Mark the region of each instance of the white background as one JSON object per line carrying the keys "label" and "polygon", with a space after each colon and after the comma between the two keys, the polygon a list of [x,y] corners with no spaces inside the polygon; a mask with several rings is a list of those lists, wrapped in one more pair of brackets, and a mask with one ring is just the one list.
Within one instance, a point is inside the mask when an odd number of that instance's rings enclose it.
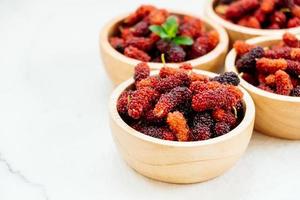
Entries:
{"label": "white background", "polygon": [[[133,10],[144,1],[107,0],[71,0],[0,0],[0,200],[40,200],[44,199],[55,200],[160,199],[240,199],[245,200],[262,199],[300,199],[300,143],[272,138],[258,134],[254,135],[247,151],[240,161],[229,171],[222,176],[206,183],[189,185],[175,185],[156,182],[143,177],[128,167],[119,156],[112,141],[107,120],[107,102],[112,86],[103,69],[103,65],[98,54],[98,33],[103,24],[116,15]],[[200,0],[153,0],[148,2],[164,7],[184,10],[200,15],[204,10],[204,1]]]}

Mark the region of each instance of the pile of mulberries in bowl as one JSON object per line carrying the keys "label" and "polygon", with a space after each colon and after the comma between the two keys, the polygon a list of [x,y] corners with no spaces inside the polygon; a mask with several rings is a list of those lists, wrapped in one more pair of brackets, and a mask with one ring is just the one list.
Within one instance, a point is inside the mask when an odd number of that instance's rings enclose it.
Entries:
{"label": "pile of mulberries in bowl", "polygon": [[282,95],[300,97],[300,42],[295,35],[286,32],[282,37],[282,41],[278,42],[278,44],[265,48],[258,46],[248,44],[242,41],[238,41],[233,45],[237,53],[236,65],[237,69],[241,74],[243,79],[255,86],[268,92],[274,93]]}
{"label": "pile of mulberries in bowl", "polygon": [[[216,30],[207,31],[203,22],[199,19],[194,17],[183,15],[174,14],[164,9],[160,9],[150,5],[141,5],[136,11],[125,18],[118,26],[117,31],[108,39],[112,47],[124,55],[131,58],[146,62],[162,62],[175,63],[182,62],[200,57],[208,53],[214,49],[219,42],[219,36]],[[162,58],[161,54],[165,54],[165,58]]]}
{"label": "pile of mulberries in bowl", "polygon": [[280,29],[291,28],[300,26],[300,0],[217,0],[215,6],[215,10],[218,15],[227,20],[231,22],[242,26],[260,29]]}
{"label": "pile of mulberries in bowl", "polygon": [[146,135],[161,139],[181,142],[206,140],[226,134],[236,127],[242,120],[244,116],[243,94],[237,86],[240,83],[237,74],[229,72],[210,78],[205,75],[199,74],[192,70],[192,65],[184,63],[178,68],[173,68],[165,66],[161,68],[158,74],[150,75],[150,69],[146,62],[141,62],[135,68],[134,79],[134,83],[123,92],[118,99],[117,104],[117,110],[123,121],[136,130]]}

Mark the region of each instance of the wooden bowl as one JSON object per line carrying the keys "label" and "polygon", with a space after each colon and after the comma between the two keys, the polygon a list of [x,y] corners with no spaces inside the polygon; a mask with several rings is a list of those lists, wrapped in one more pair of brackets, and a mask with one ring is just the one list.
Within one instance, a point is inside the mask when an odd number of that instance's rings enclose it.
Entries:
{"label": "wooden bowl", "polygon": [[260,29],[251,28],[238,25],[237,25],[222,18],[215,12],[214,7],[214,0],[210,0],[207,4],[206,15],[211,19],[225,28],[229,36],[231,44],[235,41],[238,40],[246,40],[255,37],[259,36],[276,35],[281,35],[285,32],[287,31],[295,34],[300,33],[300,27],[291,28],[287,29],[274,30]]}
{"label": "wooden bowl", "polygon": [[[262,133],[272,136],[288,139],[300,139],[300,97],[293,97],[280,95],[267,92],[256,87],[241,78],[241,84],[250,94],[255,102],[256,110],[255,129]],[[276,36],[267,36],[254,38],[246,41],[247,43],[259,45],[263,47],[273,45],[282,40],[282,36],[274,35]],[[235,65],[236,56],[236,52],[233,48],[227,55],[225,65],[226,71],[233,71],[237,72]]]}
{"label": "wooden bowl", "polygon": [[[241,123],[234,129],[225,135],[204,141],[190,142],[181,142],[169,141],[158,139],[148,136],[136,131],[125,123],[118,114],[116,107],[117,99],[124,90],[132,85],[134,79],[129,79],[117,87],[112,94],[109,105],[109,110],[110,126],[113,138],[120,153],[126,162],[134,169],[141,174],[147,177],[165,182],[174,183],[194,183],[209,180],[222,174],[234,165],[244,152],[247,147],[252,134],[254,123],[255,109],[254,104],[249,94],[244,89],[240,88],[244,94],[245,116]],[[208,72],[197,70],[193,71],[213,77],[215,74]],[[157,74],[157,72],[152,74]]]}
{"label": "wooden bowl", "polygon": [[[118,26],[128,14],[117,17],[110,22],[101,30],[99,39],[100,45],[100,53],[103,60],[106,71],[113,83],[118,84],[128,79],[132,76],[135,66],[141,61],[134,59],[128,57],[120,53],[111,46],[108,39],[115,31]],[[219,43],[212,51],[205,55],[198,58],[186,61],[190,63],[196,69],[200,69],[212,71],[217,71],[224,63],[225,58],[227,53],[229,40],[226,31],[222,27],[207,19],[182,12],[171,12],[179,15],[186,15],[196,17],[203,21],[208,30],[214,29],[218,32],[220,39]],[[151,69],[159,70],[164,64],[158,63],[151,63],[150,61],[149,65]],[[170,66],[177,66],[177,64],[166,63]]]}

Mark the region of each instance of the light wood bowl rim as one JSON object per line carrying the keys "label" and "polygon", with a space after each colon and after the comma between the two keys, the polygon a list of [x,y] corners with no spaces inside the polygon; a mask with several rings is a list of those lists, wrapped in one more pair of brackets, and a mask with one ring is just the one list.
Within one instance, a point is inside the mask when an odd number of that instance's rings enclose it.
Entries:
{"label": "light wood bowl rim", "polygon": [[[229,38],[224,28],[221,26],[215,23],[211,20],[204,17],[204,16],[192,14],[187,12],[169,9],[168,10],[169,12],[174,14],[190,16],[198,18],[205,24],[207,24],[217,31],[219,35],[219,42],[217,46],[213,50],[206,54],[198,58],[184,61],[190,63],[193,67],[204,64],[212,60],[217,59],[219,55],[221,55],[228,46],[229,42]],[[136,59],[130,58],[122,54],[113,48],[110,44],[108,40],[109,35],[109,31],[118,23],[131,13],[126,14],[122,14],[108,22],[101,30],[99,36],[99,41],[104,50],[113,57],[119,60],[132,66],[134,66],[142,61]],[[149,66],[153,69],[159,69],[165,65],[162,63],[148,62]],[[172,67],[176,67],[179,63],[166,63]]]}
{"label": "light wood bowl rim", "polygon": [[257,29],[243,26],[237,25],[222,18],[215,12],[213,5],[215,1],[216,0],[210,0],[207,5],[206,14],[207,12],[208,17],[209,17],[215,21],[220,24],[227,29],[242,33],[242,34],[255,35],[255,36],[260,35],[264,36],[265,35],[272,35],[283,34],[283,33],[288,31],[291,32],[300,32],[300,27],[289,28],[283,29],[276,29],[272,30],[268,29]]}
{"label": "light wood bowl rim", "polygon": [[[117,100],[121,93],[130,85],[134,82],[133,77],[122,83],[116,88],[114,90],[111,95],[109,105],[109,114],[117,125],[123,129],[126,132],[134,137],[156,144],[165,146],[178,147],[192,147],[203,146],[207,145],[216,144],[232,138],[237,135],[242,134],[244,130],[246,130],[251,124],[254,119],[255,115],[255,108],[254,103],[251,97],[246,90],[239,86],[239,88],[244,94],[243,100],[246,107],[246,109],[243,120],[241,121],[239,125],[228,133],[224,135],[214,138],[207,140],[201,141],[187,142],[169,141],[155,138],[141,133],[135,130],[125,123],[121,118],[117,111],[116,106]],[[212,77],[216,76],[217,74],[210,72],[202,70],[194,69],[195,72]],[[157,75],[158,71],[156,70],[151,72],[151,75]]]}
{"label": "light wood bowl rim", "polygon": [[[285,96],[265,91],[256,87],[252,85],[246,81],[239,75],[241,82],[240,84],[247,90],[252,92],[258,95],[263,97],[281,101],[290,102],[300,103],[300,97]],[[238,73],[237,68],[236,70],[235,62],[237,55],[237,54],[234,48],[230,50],[230,51],[227,55],[225,61],[225,70],[228,71],[233,71],[237,73]],[[258,44],[263,42],[280,40],[282,39],[282,35],[274,35],[272,36],[262,36],[253,38],[246,40],[247,43],[252,44]],[[299,38],[300,40],[300,36],[296,36]]]}

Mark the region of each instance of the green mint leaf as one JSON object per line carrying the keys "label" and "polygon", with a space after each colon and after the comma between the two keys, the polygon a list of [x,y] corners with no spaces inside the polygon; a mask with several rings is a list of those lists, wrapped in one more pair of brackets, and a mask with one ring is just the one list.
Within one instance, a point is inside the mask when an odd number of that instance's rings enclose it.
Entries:
{"label": "green mint leaf", "polygon": [[161,37],[159,38],[166,39],[170,37],[168,35],[161,26],[155,25],[151,25],[149,28],[151,31],[159,36]]}
{"label": "green mint leaf", "polygon": [[176,37],[172,40],[175,44],[180,45],[192,45],[194,41],[193,40],[192,38],[185,36],[178,36]]}
{"label": "green mint leaf", "polygon": [[168,34],[169,38],[173,38],[177,36],[176,35],[178,31],[178,25],[179,27],[177,20],[178,19],[174,16],[169,16],[171,17],[168,17],[166,21],[162,26],[165,32]]}

